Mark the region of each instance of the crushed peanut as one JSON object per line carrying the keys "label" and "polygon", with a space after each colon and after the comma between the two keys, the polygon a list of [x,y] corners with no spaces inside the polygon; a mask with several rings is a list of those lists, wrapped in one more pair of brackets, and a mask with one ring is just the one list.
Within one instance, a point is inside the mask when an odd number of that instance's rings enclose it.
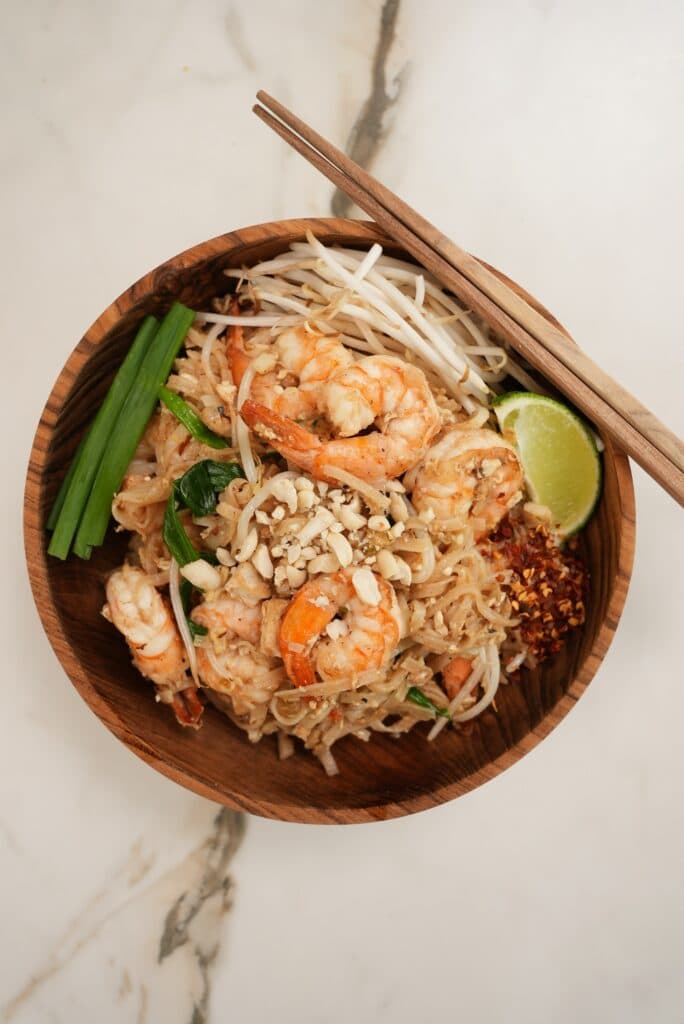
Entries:
{"label": "crushed peanut", "polygon": [[326,626],[325,632],[331,640],[338,640],[347,635],[349,631],[348,627],[344,621],[339,619],[335,619]]}
{"label": "crushed peanut", "polygon": [[313,490],[301,489],[297,493],[297,507],[299,511],[307,511],[314,507],[318,502],[319,500]]}
{"label": "crushed peanut", "polygon": [[268,549],[264,543],[259,543],[251,560],[255,568],[264,579],[271,579],[274,573],[274,569]]}
{"label": "crushed peanut", "polygon": [[286,504],[290,513],[293,514],[297,511],[297,492],[292,481],[286,478],[280,477],[273,482],[272,489],[272,493],[276,499]]}
{"label": "crushed peanut", "polygon": [[326,543],[337,559],[341,567],[347,567],[352,563],[353,557],[353,552],[350,544],[346,537],[339,533],[330,532],[326,539]]}
{"label": "crushed peanut", "polygon": [[372,606],[376,606],[380,604],[381,596],[376,578],[370,570],[365,568],[359,568],[352,573],[352,584],[357,595],[362,602]]}
{"label": "crushed peanut", "polygon": [[336,556],[332,553],[325,553],[317,556],[308,562],[307,567],[310,574],[327,573],[335,572],[339,566],[339,562]]}
{"label": "crushed peanut", "polygon": [[287,579],[290,586],[293,590],[299,589],[306,581],[307,574],[305,570],[297,568],[294,566],[288,566],[286,570]]}
{"label": "crushed peanut", "polygon": [[233,567],[236,563],[235,559],[229,550],[222,547],[217,547],[215,554],[220,564],[226,567]]}
{"label": "crushed peanut", "polygon": [[405,502],[399,493],[393,491],[390,495],[390,499],[389,510],[390,514],[395,521],[395,524],[400,522],[403,523],[408,519],[408,510]]}
{"label": "crushed peanut", "polygon": [[218,570],[204,559],[200,558],[181,567],[180,570],[181,575],[190,582],[193,586],[205,591],[210,591],[218,589],[222,584],[222,579]]}
{"label": "crushed peanut", "polygon": [[301,545],[297,541],[293,541],[287,551],[287,562],[292,565],[297,562],[301,554]]}
{"label": "crushed peanut", "polygon": [[367,521],[364,516],[355,511],[348,505],[344,505],[337,511],[338,519],[344,528],[351,531],[357,530],[365,526]]}
{"label": "crushed peanut", "polygon": [[236,553],[235,558],[238,563],[245,562],[249,560],[255,552],[258,542],[258,536],[256,528],[252,528],[248,533],[243,544],[238,552]]}
{"label": "crushed peanut", "polygon": [[385,548],[378,553],[376,558],[378,570],[384,579],[391,580],[397,577],[399,570],[397,563],[396,558],[392,552]]}

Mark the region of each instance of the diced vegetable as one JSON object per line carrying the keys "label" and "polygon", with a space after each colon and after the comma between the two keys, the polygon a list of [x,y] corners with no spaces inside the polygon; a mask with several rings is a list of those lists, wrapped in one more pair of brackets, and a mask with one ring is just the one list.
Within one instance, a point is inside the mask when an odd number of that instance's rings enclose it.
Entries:
{"label": "diced vegetable", "polygon": [[193,311],[179,303],[174,303],[162,322],[139,368],[134,385],[125,400],[114,425],[110,442],[97,470],[90,495],[77,533],[74,549],[80,557],[88,558],[93,547],[101,544],[105,536],[111,513],[111,502],[119,487],[156,404],[160,387],[167,379],[175,359],[194,317]]}
{"label": "diced vegetable", "polygon": [[92,486],[101,461],[107,454],[119,415],[130,394],[136,387],[141,368],[159,328],[159,324],[156,318],[149,316],[143,322],[124,360],[116,374],[101,406],[85,438],[75,456],[51,514],[47,527],[53,529],[53,534],[48,550],[51,555],[65,559],[89,498]]}
{"label": "diced vegetable", "polygon": [[164,386],[159,388],[159,398],[163,403],[182,424],[195,439],[212,448],[219,449],[227,447],[226,441],[207,427],[192,407],[181,397]]}
{"label": "diced vegetable", "polygon": [[449,719],[451,717],[446,709],[439,707],[432,702],[419,688],[414,686],[409,689],[407,693],[407,699],[418,706],[431,711],[438,716]]}

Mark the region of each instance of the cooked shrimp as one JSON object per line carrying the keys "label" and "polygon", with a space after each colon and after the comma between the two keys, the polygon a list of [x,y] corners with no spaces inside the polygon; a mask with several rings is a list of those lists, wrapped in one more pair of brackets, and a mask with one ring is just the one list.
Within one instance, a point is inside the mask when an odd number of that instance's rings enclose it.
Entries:
{"label": "cooked shrimp", "polygon": [[140,569],[125,564],[122,568],[111,574],[106,585],[107,604],[103,607],[103,615],[111,621],[127,640],[136,668],[154,683],[160,700],[173,706],[177,720],[182,724],[197,727],[202,713],[202,706],[195,687],[190,684],[186,672],[188,665],[182,641],[172,614],[165,600],[151,583],[147,575]]}
{"label": "cooked shrimp", "polygon": [[492,532],[509,509],[521,499],[523,490],[523,473],[514,447],[500,435],[488,428],[469,431],[452,430],[429,450],[423,461],[405,482],[411,488],[413,504],[419,512],[431,509],[438,523],[449,522],[450,528],[457,529],[470,526],[478,539]]}
{"label": "cooked shrimp", "polygon": [[212,637],[227,635],[245,640],[254,645],[259,643],[261,624],[261,610],[258,605],[252,606],[239,599],[225,595],[211,602],[204,602],[193,609],[192,618],[194,622],[208,629]]}
{"label": "cooked shrimp", "polygon": [[[396,358],[388,356],[370,356],[338,371],[323,388],[323,408],[340,437],[325,441],[298,424],[252,400],[245,401],[239,413],[247,424],[271,443],[288,459],[322,480],[330,479],[326,473],[327,466],[343,469],[371,483],[399,476],[420,461],[439,428],[440,415],[423,371]],[[366,435],[353,437],[372,424],[378,429]]]}
{"label": "cooked shrimp", "polygon": [[[250,397],[282,415],[294,420],[313,419],[319,411],[321,392],[320,383],[327,380],[338,370],[351,364],[354,358],[337,335],[324,335],[314,329],[301,326],[284,331],[275,341],[272,352],[276,362],[284,373],[278,373],[275,367],[261,373],[257,372],[250,388]],[[253,358],[245,351],[242,326],[236,325],[230,329],[227,345],[228,358],[234,383],[239,385]],[[296,379],[297,385],[281,383],[280,377],[285,375]]]}
{"label": "cooked shrimp", "polygon": [[[399,609],[393,588],[387,581],[367,570],[349,569],[327,576],[320,576],[304,584],[291,601],[282,619],[279,632],[279,645],[286,672],[296,686],[306,686],[316,682],[316,672],[323,681],[347,679],[351,688],[359,676],[368,670],[380,668],[389,661],[399,639],[401,630]],[[354,576],[362,571],[371,582],[369,597],[378,601],[374,604],[362,600],[354,585]]]}
{"label": "cooked shrimp", "polygon": [[341,370],[354,364],[354,356],[345,346],[338,334],[325,335],[310,327],[299,326],[285,331],[277,337],[276,346],[280,363],[285,369],[297,377],[303,386],[327,381]]}
{"label": "cooked shrimp", "polygon": [[230,695],[234,711],[237,715],[248,714],[255,705],[267,705],[275,691],[282,686],[285,678],[282,666],[277,666],[273,660],[266,657],[245,641],[236,641],[228,644],[219,655],[206,645],[197,649],[198,673],[203,684],[214,691]]}

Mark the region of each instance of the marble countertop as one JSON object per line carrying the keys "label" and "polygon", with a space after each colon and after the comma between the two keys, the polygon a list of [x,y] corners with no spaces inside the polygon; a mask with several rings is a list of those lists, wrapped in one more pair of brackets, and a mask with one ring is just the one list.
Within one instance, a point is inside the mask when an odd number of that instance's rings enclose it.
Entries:
{"label": "marble countertop", "polygon": [[638,543],[631,591],[619,632],[599,674],[578,706],[549,739],[491,784],[447,806],[400,821],[342,829],[287,825],[233,814],[179,789],[129,754],[90,713],[66,678],[44,636],[30,595],[19,537],[23,480],[33,432],[49,388],[78,337],[105,306],[144,271],[193,243],[229,229],[275,218],[331,213],[332,189],[249,113],[255,91],[264,87],[372,165],[380,177],[460,242],[528,287],[561,319],[597,361],[683,434],[681,320],[684,151],[684,8],[681,3],[433,0],[198,2],[34,2],[5,4],[2,55],[4,143],[0,167],[6,382],[1,412],[6,441],[2,616],[8,628],[0,801],[1,935],[0,1020],[21,1024],[261,1022],[272,1018],[284,1024],[457,1019],[476,1022],[673,1022],[682,1020],[684,780],[679,759],[684,703],[679,639],[684,598],[680,510],[637,469]]}

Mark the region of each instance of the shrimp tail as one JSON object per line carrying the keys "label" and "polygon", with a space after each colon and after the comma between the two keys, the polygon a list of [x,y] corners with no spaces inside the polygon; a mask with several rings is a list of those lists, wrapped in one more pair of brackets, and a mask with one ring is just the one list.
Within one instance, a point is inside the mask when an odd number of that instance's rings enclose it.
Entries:
{"label": "shrimp tail", "polygon": [[182,725],[196,729],[200,727],[204,706],[199,697],[199,693],[196,687],[191,686],[176,693],[171,703],[177,720]]}
{"label": "shrimp tail", "polygon": [[246,425],[265,441],[273,445],[284,457],[309,472],[314,470],[317,456],[322,445],[319,437],[292,420],[251,399],[246,399],[240,410],[240,414]]}

